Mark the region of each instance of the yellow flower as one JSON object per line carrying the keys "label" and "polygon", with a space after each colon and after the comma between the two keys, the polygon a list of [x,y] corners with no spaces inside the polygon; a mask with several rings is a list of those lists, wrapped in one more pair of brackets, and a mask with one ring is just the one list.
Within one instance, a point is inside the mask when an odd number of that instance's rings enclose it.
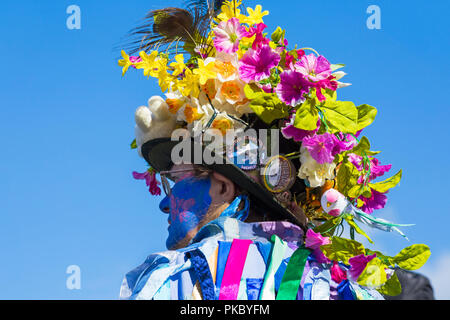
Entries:
{"label": "yellow flower", "polygon": [[146,55],[148,54],[144,51],[141,51],[139,54],[142,60],[142,61],[138,63],[135,65],[137,69],[143,69],[143,74],[148,77],[150,76],[154,76],[154,73],[155,61],[158,55],[158,51],[152,51],[150,55]]}
{"label": "yellow flower", "polygon": [[176,83],[176,85],[181,94],[186,97],[191,96],[196,98],[198,97],[200,93],[199,80],[199,75],[193,74],[191,70],[187,68],[184,74],[184,78]]}
{"label": "yellow flower", "polygon": [[124,59],[119,60],[118,63],[119,66],[123,67],[122,72],[122,76],[124,76],[126,72],[127,72],[129,67],[133,65],[133,64],[130,60],[129,55],[126,54],[124,50],[123,51],[122,49],[121,54],[123,58]]}
{"label": "yellow flower", "polygon": [[225,1],[221,8],[221,12],[217,17],[218,22],[223,21],[227,21],[232,18],[236,17],[240,20],[244,20],[247,17],[241,14],[240,13],[240,9],[237,8],[241,6],[242,2],[241,0],[234,0],[230,1]]}
{"label": "yellow flower", "polygon": [[177,76],[183,72],[186,67],[185,63],[184,62],[184,58],[183,54],[179,54],[175,56],[175,61],[177,62],[173,62],[169,65],[174,68],[174,70],[172,74],[175,76]]}
{"label": "yellow flower", "polygon": [[257,5],[254,10],[250,8],[247,8],[247,11],[249,15],[245,20],[245,22],[249,24],[249,25],[261,23],[263,22],[263,17],[269,14],[269,11],[265,10],[267,11],[262,12],[262,7],[261,5]]}
{"label": "yellow flower", "polygon": [[198,63],[199,67],[193,71],[194,74],[199,76],[199,81],[201,85],[204,85],[208,79],[211,79],[216,78],[217,74],[215,71],[215,63],[211,62],[205,65],[205,62],[199,58]]}

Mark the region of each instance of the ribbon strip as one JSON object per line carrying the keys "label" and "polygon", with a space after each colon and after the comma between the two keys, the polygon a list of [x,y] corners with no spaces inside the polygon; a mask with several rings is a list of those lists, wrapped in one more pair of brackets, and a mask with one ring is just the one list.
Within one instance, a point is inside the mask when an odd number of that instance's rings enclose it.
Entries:
{"label": "ribbon strip", "polygon": [[276,298],[276,300],[296,300],[297,295],[304,270],[307,259],[311,252],[307,248],[301,247],[296,250],[291,257],[288,264],[285,272],[282,279]]}
{"label": "ribbon strip", "polygon": [[203,253],[198,249],[185,253],[190,258],[194,271],[197,276],[200,286],[202,294],[204,300],[215,300],[214,288],[214,284],[208,263]]}
{"label": "ribbon strip", "polygon": [[238,295],[242,274],[249,247],[252,242],[251,240],[237,239],[233,239],[231,247],[226,264],[224,274],[222,280],[219,297],[219,300],[236,300]]}
{"label": "ribbon strip", "polygon": [[269,266],[266,272],[262,289],[260,297],[260,300],[275,300],[275,279],[274,277],[276,272],[281,264],[283,259],[284,259],[285,251],[287,247],[287,243],[279,238],[278,236],[272,234],[271,240],[274,244],[272,249],[272,253],[270,261]]}

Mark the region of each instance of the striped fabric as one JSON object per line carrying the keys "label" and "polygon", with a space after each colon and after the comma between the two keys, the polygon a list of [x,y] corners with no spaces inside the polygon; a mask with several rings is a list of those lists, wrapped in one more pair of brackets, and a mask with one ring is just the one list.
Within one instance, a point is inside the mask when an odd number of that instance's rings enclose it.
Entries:
{"label": "striped fabric", "polygon": [[[364,288],[353,282],[337,284],[331,278],[330,271],[331,265],[319,264],[311,254],[302,263],[303,274],[295,286],[282,283],[292,278],[293,265],[289,266],[290,259],[294,252],[302,245],[303,233],[299,227],[288,222],[269,222],[245,223],[231,217],[220,217],[203,227],[188,247],[174,251],[167,251],[150,255],[142,264],[125,275],[120,292],[120,299],[189,300],[197,299],[248,300],[275,299],[279,288],[293,287],[289,296],[293,298],[297,286],[299,286],[296,298],[302,300],[366,299],[384,299],[376,290]],[[291,276],[283,277],[286,270],[290,270]]]}

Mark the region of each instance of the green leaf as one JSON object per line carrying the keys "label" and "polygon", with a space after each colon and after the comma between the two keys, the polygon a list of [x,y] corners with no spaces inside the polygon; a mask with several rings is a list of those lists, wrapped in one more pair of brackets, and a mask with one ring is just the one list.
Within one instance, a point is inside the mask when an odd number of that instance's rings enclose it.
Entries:
{"label": "green leaf", "polygon": [[350,226],[353,227],[356,232],[362,235],[367,238],[369,242],[373,244],[374,243],[371,239],[356,223],[353,218],[353,216],[349,215],[345,217],[345,219]]}
{"label": "green leaf", "polygon": [[322,245],[321,249],[325,256],[331,260],[337,261],[341,261],[346,264],[348,264],[348,259],[358,255],[364,254],[365,250],[363,245],[355,240],[351,240],[334,236],[332,239],[332,243],[327,245]]}
{"label": "green leaf", "polygon": [[377,289],[377,291],[384,295],[392,296],[396,296],[400,294],[401,294],[402,290],[401,284],[396,273],[394,273],[386,282],[382,287]]}
{"label": "green leaf", "polygon": [[365,255],[367,256],[375,254],[377,258],[381,259],[382,262],[386,265],[390,267],[392,266],[392,267],[396,265],[396,264],[393,257],[387,256],[378,251],[373,251],[369,249],[366,249],[366,251]]}
{"label": "green leaf", "polygon": [[330,66],[332,71],[334,71],[339,69],[345,67],[345,64],[331,64]]}
{"label": "green leaf", "polygon": [[398,173],[384,181],[375,183],[369,183],[370,188],[377,191],[381,193],[385,193],[386,192],[390,189],[394,187],[400,182],[402,174],[402,170],[401,169]]}
{"label": "green leaf", "polygon": [[314,232],[319,233],[323,236],[332,236],[336,227],[340,224],[342,220],[341,216],[330,219],[315,228],[314,227]]}
{"label": "green leaf", "polygon": [[370,125],[374,120],[377,114],[377,110],[375,107],[365,104],[362,105],[357,107],[358,113],[357,127],[357,131],[358,131]]}
{"label": "green leaf", "polygon": [[258,93],[251,101],[249,106],[255,113],[258,117],[262,119],[265,123],[269,124],[273,122],[274,120],[288,117],[289,113],[288,114],[289,107],[284,103],[273,93],[267,93]]}
{"label": "green leaf", "polygon": [[356,133],[357,129],[358,112],[355,106],[352,102],[346,101],[339,101],[327,100],[320,108],[324,114],[328,125],[332,133],[342,132],[343,133]]}
{"label": "green leaf", "polygon": [[135,138],[130,145],[131,149],[137,149],[137,145],[136,140]]}
{"label": "green leaf", "polygon": [[311,131],[316,129],[319,116],[317,109],[315,107],[315,99],[307,99],[299,108],[296,113],[294,121],[294,126],[299,129]]}
{"label": "green leaf", "polygon": [[259,96],[265,92],[255,84],[250,84],[252,85],[247,84],[244,88],[244,92],[247,98],[251,100],[258,97]]}
{"label": "green leaf", "polygon": [[370,151],[370,143],[367,137],[363,136],[359,141],[358,145],[357,145],[351,150],[346,153],[351,153],[356,154],[360,156],[366,156],[364,155],[371,156],[381,153],[378,151]]}
{"label": "green leaf", "polygon": [[416,270],[422,267],[426,262],[431,254],[430,250],[428,246],[424,244],[415,244],[402,250],[395,256],[393,258],[400,268],[408,270]]}
{"label": "green leaf", "polygon": [[357,183],[360,173],[353,164],[348,161],[344,161],[339,168],[336,179],[337,181],[337,190],[341,192],[344,196],[349,196],[349,192]]}
{"label": "green leaf", "polygon": [[359,277],[357,283],[363,286],[374,287],[378,287],[386,283],[387,279],[387,275],[385,271],[386,265],[379,259],[376,257],[369,262],[368,262],[364,270]]}

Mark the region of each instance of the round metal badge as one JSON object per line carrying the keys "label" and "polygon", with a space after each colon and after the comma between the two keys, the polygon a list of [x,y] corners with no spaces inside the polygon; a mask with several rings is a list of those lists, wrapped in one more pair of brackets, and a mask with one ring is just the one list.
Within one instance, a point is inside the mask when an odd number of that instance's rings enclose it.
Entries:
{"label": "round metal badge", "polygon": [[259,164],[264,163],[266,156],[266,149],[264,144],[260,140],[255,137],[251,136],[243,135],[235,138],[234,142],[231,146],[227,147],[227,157],[238,167],[243,170],[253,170],[257,168]]}
{"label": "round metal badge", "polygon": [[263,173],[262,179],[266,188],[273,193],[280,193],[287,190],[291,188],[295,181],[296,176],[295,174],[296,172],[295,167],[291,161],[285,157],[281,155],[277,155],[270,158],[264,168]]}

